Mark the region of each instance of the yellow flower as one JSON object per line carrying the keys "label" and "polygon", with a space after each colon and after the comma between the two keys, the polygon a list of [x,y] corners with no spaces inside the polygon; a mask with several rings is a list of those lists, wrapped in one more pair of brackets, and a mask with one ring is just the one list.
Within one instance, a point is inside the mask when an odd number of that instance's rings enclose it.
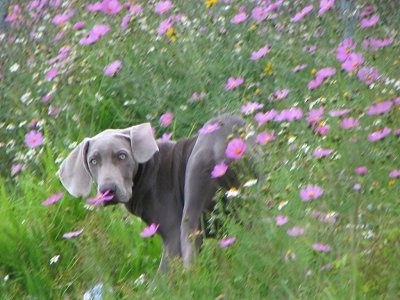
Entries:
{"label": "yellow flower", "polygon": [[388,181],[388,186],[391,187],[395,185],[395,180],[392,180]]}
{"label": "yellow flower", "polygon": [[205,4],[206,8],[210,8],[216,4],[217,2],[218,4],[218,0],[205,0]]}
{"label": "yellow flower", "polygon": [[177,39],[177,35],[173,28],[172,27],[168,29],[166,33],[166,34],[170,39],[171,42],[175,42]]}
{"label": "yellow flower", "polygon": [[314,68],[311,70],[311,74],[314,75],[317,73],[317,69]]}
{"label": "yellow flower", "polygon": [[272,64],[273,63],[268,62],[265,67],[264,70],[265,73],[269,75],[273,75],[274,71]]}

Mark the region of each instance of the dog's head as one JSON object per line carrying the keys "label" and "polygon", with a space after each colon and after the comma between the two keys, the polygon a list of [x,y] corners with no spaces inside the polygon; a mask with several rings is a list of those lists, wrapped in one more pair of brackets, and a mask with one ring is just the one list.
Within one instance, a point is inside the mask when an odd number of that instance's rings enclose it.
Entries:
{"label": "dog's head", "polygon": [[103,193],[107,191],[113,195],[113,202],[128,202],[132,196],[133,180],[137,172],[139,164],[146,162],[158,151],[158,147],[153,135],[152,129],[149,123],[145,123],[124,129],[112,129],[106,130],[93,137],[84,139],[69,155],[64,161],[60,168],[59,174],[61,182],[71,195],[78,197],[80,196],[85,197],[89,195],[92,186],[92,182],[96,183],[99,192]]}

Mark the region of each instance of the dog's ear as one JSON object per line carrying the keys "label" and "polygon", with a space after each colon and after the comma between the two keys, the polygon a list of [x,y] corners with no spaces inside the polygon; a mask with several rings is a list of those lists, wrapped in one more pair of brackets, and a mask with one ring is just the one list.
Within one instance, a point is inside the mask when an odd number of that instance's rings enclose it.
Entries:
{"label": "dog's ear", "polygon": [[61,181],[63,185],[71,195],[77,197],[81,196],[85,197],[90,193],[92,185],[92,180],[87,166],[86,157],[88,149],[90,139],[86,138],[73,150],[63,162],[60,168],[59,172],[59,176]]}
{"label": "dog's ear", "polygon": [[159,151],[159,149],[155,139],[153,135],[153,131],[150,123],[143,123],[126,129],[124,133],[128,130],[130,138],[132,151],[134,159],[139,163],[143,163],[149,161],[155,153]]}

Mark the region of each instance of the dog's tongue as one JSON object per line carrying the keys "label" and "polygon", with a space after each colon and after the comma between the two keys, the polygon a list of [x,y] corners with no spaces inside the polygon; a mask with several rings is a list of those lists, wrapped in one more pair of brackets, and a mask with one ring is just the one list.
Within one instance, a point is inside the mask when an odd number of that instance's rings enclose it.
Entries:
{"label": "dog's tongue", "polygon": [[114,193],[108,190],[103,193],[99,192],[96,196],[97,197],[87,199],[87,203],[90,204],[94,205],[92,206],[97,206],[108,201],[111,201],[114,197]]}

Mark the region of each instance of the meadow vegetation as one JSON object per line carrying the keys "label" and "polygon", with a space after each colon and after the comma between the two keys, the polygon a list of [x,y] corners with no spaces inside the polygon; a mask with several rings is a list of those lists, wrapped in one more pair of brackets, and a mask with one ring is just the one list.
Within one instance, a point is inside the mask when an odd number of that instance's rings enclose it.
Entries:
{"label": "meadow vegetation", "polygon": [[[6,19],[8,27],[0,30],[0,299],[79,299],[96,284],[105,299],[363,299],[400,299],[400,293],[400,155],[400,100],[399,19],[395,1],[353,1],[352,11],[345,11],[340,0],[268,1],[213,0],[197,1],[142,1],[104,0],[100,2],[48,0],[13,1]],[[221,228],[214,238],[207,239],[193,268],[186,273],[177,260],[168,274],[156,275],[161,253],[161,242],[158,236],[143,238],[140,234],[146,225],[119,206],[94,208],[83,199],[74,199],[64,190],[56,174],[61,162],[82,139],[108,128],[123,128],[143,122],[152,122],[157,138],[176,139],[195,135],[209,118],[224,113],[241,114],[246,121],[248,131],[257,136],[257,182],[253,176],[244,176],[239,189],[219,192],[215,199],[226,196],[236,215],[226,216],[217,210],[212,217],[219,219]]]}

